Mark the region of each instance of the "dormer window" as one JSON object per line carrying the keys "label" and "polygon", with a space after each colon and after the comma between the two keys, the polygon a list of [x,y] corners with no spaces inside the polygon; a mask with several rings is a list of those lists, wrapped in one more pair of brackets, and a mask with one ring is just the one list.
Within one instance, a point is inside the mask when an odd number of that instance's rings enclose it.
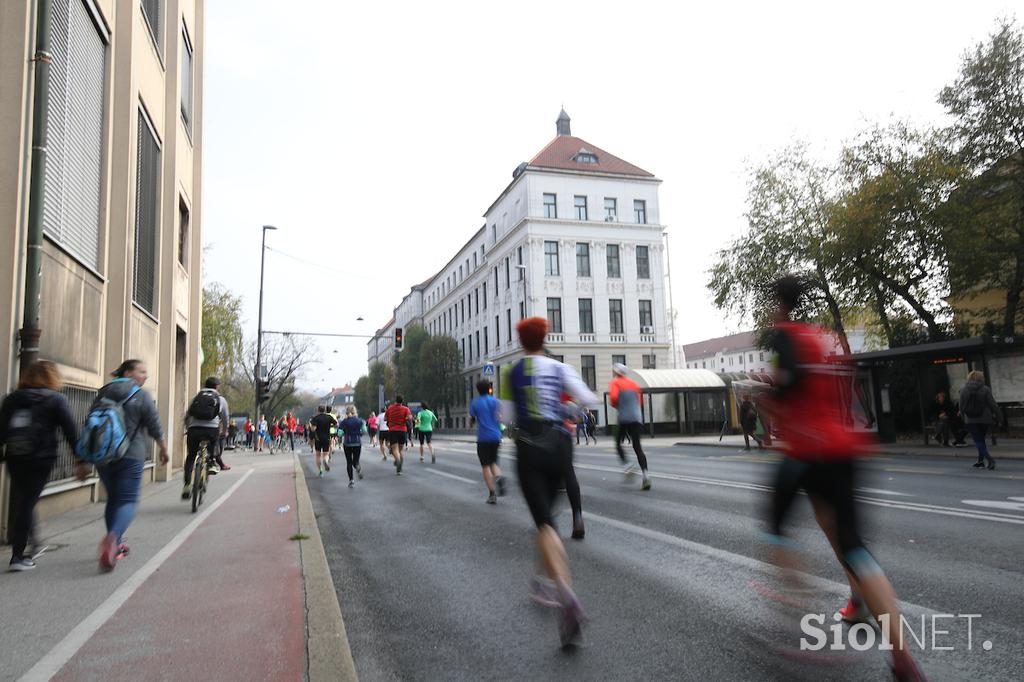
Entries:
{"label": "dormer window", "polygon": [[585,164],[598,164],[598,159],[596,155],[582,147],[572,158],[574,162]]}

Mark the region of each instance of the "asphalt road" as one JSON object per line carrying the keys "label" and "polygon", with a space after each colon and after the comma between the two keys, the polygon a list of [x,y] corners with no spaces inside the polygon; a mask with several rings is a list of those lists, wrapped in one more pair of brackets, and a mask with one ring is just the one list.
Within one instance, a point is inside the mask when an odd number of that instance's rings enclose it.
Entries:
{"label": "asphalt road", "polygon": [[[310,489],[359,676],[364,680],[407,679],[599,679],[752,680],[759,679],[856,680],[887,679],[887,655],[877,650],[800,652],[799,614],[763,597],[755,587],[779,585],[759,532],[774,460],[772,455],[702,447],[680,447],[663,438],[646,443],[654,489],[642,493],[638,480],[626,482],[607,438],[600,445],[577,448],[577,470],[583,493],[587,535],[584,541],[566,540],[577,590],[589,617],[585,647],[567,653],[558,648],[555,614],[529,601],[527,587],[534,563],[533,528],[514,477],[513,445],[503,445],[502,457],[513,486],[497,506],[486,505],[473,443],[439,440],[437,464],[420,464],[416,455],[408,458],[402,478],[364,446],[364,480],[349,490],[342,459],[324,479],[310,478]],[[878,457],[866,464],[859,484],[864,537],[896,588],[911,626],[927,648],[917,656],[932,680],[1024,680],[1024,634],[1024,462],[1001,462],[995,473],[971,468],[967,451],[962,459]],[[841,572],[805,501],[801,499],[792,520],[792,535],[804,547],[810,592],[802,612],[824,614],[823,630],[849,594]],[[571,524],[567,502],[562,503],[558,529],[567,537]],[[311,455],[303,458],[312,477]]]}

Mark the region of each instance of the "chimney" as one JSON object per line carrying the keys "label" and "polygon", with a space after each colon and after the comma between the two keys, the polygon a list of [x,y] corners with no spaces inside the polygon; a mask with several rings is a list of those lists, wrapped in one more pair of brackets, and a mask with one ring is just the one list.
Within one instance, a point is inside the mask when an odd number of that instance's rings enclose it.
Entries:
{"label": "chimney", "polygon": [[556,122],[557,136],[571,136],[570,125],[570,118],[563,108],[562,108]]}

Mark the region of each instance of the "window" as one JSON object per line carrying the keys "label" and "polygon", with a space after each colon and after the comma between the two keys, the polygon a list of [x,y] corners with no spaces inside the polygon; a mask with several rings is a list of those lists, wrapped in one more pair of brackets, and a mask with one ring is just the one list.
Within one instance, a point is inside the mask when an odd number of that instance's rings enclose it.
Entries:
{"label": "window", "polygon": [[495,296],[497,300],[499,290],[499,283],[498,268],[496,264],[493,269],[494,278],[495,292]]}
{"label": "window", "polygon": [[558,243],[554,241],[544,241],[545,273],[546,276],[559,276],[559,272]]}
{"label": "window", "polygon": [[64,2],[54,4],[50,30],[52,60],[46,129],[48,138],[43,183],[43,229],[46,234],[90,268],[99,269],[101,182],[102,170],[106,45],[83,2]]}
{"label": "window", "polygon": [[639,319],[641,327],[649,327],[653,328],[653,323],[652,300],[639,300]]}
{"label": "window", "polygon": [[481,354],[481,348],[480,341],[481,343],[480,335],[480,331],[475,331],[476,347],[476,354],[478,358]]}
{"label": "window", "polygon": [[613,244],[608,244],[606,248],[607,258],[607,276],[610,278],[620,278],[621,276],[619,245]]}
{"label": "window", "polygon": [[576,195],[574,198],[574,208],[576,220],[585,221],[588,219],[587,214],[587,197],[585,196]]}
{"label": "window", "polygon": [[753,363],[753,353],[750,353],[749,356],[749,363]]}
{"label": "window", "polygon": [[479,316],[480,313],[480,301],[479,288],[474,288],[474,313]]}
{"label": "window", "polygon": [[649,355],[646,354],[642,356],[642,363],[643,369],[656,369],[656,355],[651,354]]}
{"label": "window", "polygon": [[609,299],[609,308],[610,330],[612,334],[623,334],[623,324],[622,299]]}
{"label": "window", "polygon": [[564,363],[564,355],[561,355],[549,354],[549,357],[554,360],[560,363]]}
{"label": "window", "polygon": [[492,238],[492,243],[496,243],[497,241],[497,231],[496,224],[492,224],[491,228]]}
{"label": "window", "polygon": [[577,277],[591,277],[590,260],[590,251],[588,243],[577,243],[576,248],[576,261]]}
{"label": "window", "polygon": [[[522,248],[520,245],[517,249],[517,262],[518,266],[523,266],[523,253]],[[523,281],[524,275],[524,269],[520,268],[517,268],[517,281]]]}
{"label": "window", "polygon": [[557,214],[556,195],[545,193],[543,195],[544,217],[546,218],[557,219]]}
{"label": "window", "polygon": [[633,204],[634,208],[634,216],[636,224],[646,224],[647,221],[646,216],[646,200],[634,200]]}
{"label": "window", "polygon": [[617,198],[609,198],[604,198],[605,222],[612,222],[616,220],[617,214]]}
{"label": "window", "polygon": [[478,266],[478,256],[476,252],[474,252],[473,255],[473,269],[475,270]]}
{"label": "window", "polygon": [[163,55],[163,41],[162,37],[163,21],[163,0],[142,0],[143,15],[159,54]]}
{"label": "window", "polygon": [[463,279],[463,269],[462,265],[459,266],[458,275],[458,282],[461,282]]}
{"label": "window", "polygon": [[650,271],[649,248],[648,246],[636,246],[636,261],[637,275],[638,279],[650,279]]}
{"label": "window", "polygon": [[135,240],[133,301],[148,313],[156,316],[158,248],[160,180],[160,148],[141,106],[138,113]]}
{"label": "window", "polygon": [[626,355],[619,355],[615,354],[617,355],[612,355],[612,361],[613,365],[616,364],[621,364],[626,365]]}
{"label": "window", "polygon": [[525,310],[525,302],[520,300],[519,305],[519,318],[520,320],[525,319],[526,315]]}
{"label": "window", "polygon": [[510,260],[507,256],[504,261],[505,267],[505,271],[506,289],[510,288]]}
{"label": "window", "polygon": [[581,369],[582,379],[591,390],[596,390],[596,358],[592,355],[581,355]]}
{"label": "window", "polygon": [[496,314],[495,319],[495,341],[496,347],[500,346],[500,316]]}
{"label": "window", "polygon": [[582,148],[577,154],[572,157],[575,162],[585,164],[598,164],[598,157],[593,153]]}
{"label": "window", "polygon": [[489,352],[489,327],[484,326],[483,331],[483,344],[484,342],[483,351],[484,355],[487,355]]}
{"label": "window", "polygon": [[764,354],[763,352],[759,352],[759,361],[764,361]]}
{"label": "window", "polygon": [[189,246],[190,212],[183,199],[179,199],[179,221],[178,244],[178,262],[187,269],[188,265]]}
{"label": "window", "polygon": [[187,132],[191,137],[192,131],[193,99],[193,49],[187,33],[183,28],[182,34],[181,67],[181,116]]}
{"label": "window", "polygon": [[506,309],[506,330],[507,342],[511,344],[512,338],[512,313],[511,309]]}
{"label": "window", "polygon": [[581,298],[578,300],[579,312],[579,332],[585,334],[590,334],[594,333],[593,318],[593,301],[589,298]]}
{"label": "window", "polygon": [[483,309],[486,310],[487,308],[487,300],[488,302],[487,289],[486,281],[486,279],[481,287],[483,297],[482,295],[483,301]]}

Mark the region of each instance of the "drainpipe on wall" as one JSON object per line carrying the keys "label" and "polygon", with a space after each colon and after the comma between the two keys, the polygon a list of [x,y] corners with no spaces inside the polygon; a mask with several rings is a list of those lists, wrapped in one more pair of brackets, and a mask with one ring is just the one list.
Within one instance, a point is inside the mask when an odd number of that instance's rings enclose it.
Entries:
{"label": "drainpipe on wall", "polygon": [[19,332],[20,350],[20,373],[24,372],[39,357],[39,344],[42,331],[39,327],[40,313],[43,228],[43,208],[44,182],[48,140],[47,127],[51,61],[50,44],[50,30],[52,14],[52,0],[38,0],[37,9],[34,66],[32,148],[30,175],[30,186],[26,254],[23,324]]}

